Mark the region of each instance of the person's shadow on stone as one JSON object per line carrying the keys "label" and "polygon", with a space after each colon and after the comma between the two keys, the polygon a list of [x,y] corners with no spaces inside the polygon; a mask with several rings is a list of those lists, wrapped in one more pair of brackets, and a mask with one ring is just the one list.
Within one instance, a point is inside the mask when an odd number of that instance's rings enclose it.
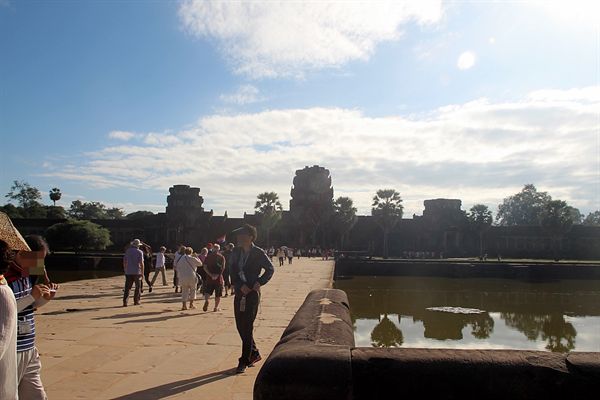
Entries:
{"label": "person's shadow on stone", "polygon": [[146,389],[129,394],[114,398],[111,400],[157,400],[169,397],[220,380],[236,376],[235,372],[235,368],[215,372],[189,379],[177,381]]}

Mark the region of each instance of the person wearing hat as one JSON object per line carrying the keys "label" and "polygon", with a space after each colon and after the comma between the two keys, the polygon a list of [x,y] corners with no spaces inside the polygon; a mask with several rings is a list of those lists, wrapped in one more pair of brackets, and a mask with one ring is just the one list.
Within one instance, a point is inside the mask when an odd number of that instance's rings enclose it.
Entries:
{"label": "person wearing hat", "polygon": [[141,296],[141,281],[144,270],[144,257],[143,252],[138,248],[143,244],[139,239],[135,239],[130,243],[130,247],[127,249],[123,258],[123,265],[126,279],[125,282],[125,288],[123,296],[123,305],[125,308],[128,304],[128,298],[133,284],[135,284],[134,299],[134,305],[139,305]]}
{"label": "person wearing hat", "polygon": [[54,298],[58,285],[50,283],[46,285],[41,284],[32,286],[29,277],[29,268],[36,266],[45,255],[45,251],[33,252],[29,246],[12,223],[6,214],[0,212],[0,239],[7,244],[11,253],[11,257],[8,268],[4,276],[16,299],[17,311],[17,328],[16,349],[18,393],[18,398],[22,399],[43,400],[47,398],[40,376],[41,362],[38,350],[35,345],[35,327],[34,310],[42,306]]}
{"label": "person wearing hat", "polygon": [[235,295],[234,302],[234,313],[237,329],[242,341],[242,351],[235,373],[243,373],[247,367],[252,367],[256,362],[260,361],[261,357],[253,338],[253,325],[257,314],[260,301],[260,293],[261,287],[268,283],[274,272],[274,268],[265,251],[253,244],[257,237],[256,227],[246,224],[232,232],[237,238],[237,245],[231,255],[230,273]]}

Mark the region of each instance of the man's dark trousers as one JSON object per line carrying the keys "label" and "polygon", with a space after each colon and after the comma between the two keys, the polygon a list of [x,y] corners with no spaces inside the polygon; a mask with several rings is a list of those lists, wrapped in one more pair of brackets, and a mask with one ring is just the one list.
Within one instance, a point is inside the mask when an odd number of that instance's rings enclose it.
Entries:
{"label": "man's dark trousers", "polygon": [[135,282],[134,303],[140,303],[141,293],[141,275],[126,275],[125,288],[123,298],[123,303],[126,304],[132,287]]}
{"label": "man's dark trousers", "polygon": [[245,311],[240,311],[240,302],[242,298],[242,293],[236,293],[234,301],[234,312],[237,330],[242,340],[242,354],[239,360],[244,365],[249,365],[251,356],[255,356],[258,355],[258,350],[253,339],[253,326],[257,313],[260,300],[259,297],[259,293],[255,291],[252,291],[246,295]]}

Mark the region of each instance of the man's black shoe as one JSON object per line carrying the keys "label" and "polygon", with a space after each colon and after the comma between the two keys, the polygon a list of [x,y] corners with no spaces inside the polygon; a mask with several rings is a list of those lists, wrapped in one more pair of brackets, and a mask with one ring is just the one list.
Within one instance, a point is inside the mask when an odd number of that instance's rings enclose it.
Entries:
{"label": "man's black shoe", "polygon": [[236,369],[236,374],[244,373],[246,369],[246,365],[241,362],[240,361]]}
{"label": "man's black shoe", "polygon": [[149,286],[149,293],[151,293],[153,289],[152,286]]}
{"label": "man's black shoe", "polygon": [[253,367],[255,363],[259,362],[262,358],[258,352],[250,357],[250,362],[248,366],[249,367]]}

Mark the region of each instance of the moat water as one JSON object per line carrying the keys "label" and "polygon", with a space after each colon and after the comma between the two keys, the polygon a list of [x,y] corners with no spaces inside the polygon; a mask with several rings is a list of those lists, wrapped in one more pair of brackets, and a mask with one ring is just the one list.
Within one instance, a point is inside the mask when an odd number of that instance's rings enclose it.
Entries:
{"label": "moat water", "polygon": [[600,352],[600,280],[567,280],[547,282],[528,282],[505,279],[465,279],[418,277],[368,277],[363,276],[335,281],[334,287],[345,291],[349,299],[351,317],[354,325],[356,346],[432,348],[537,350],[557,352],[582,351]]}

